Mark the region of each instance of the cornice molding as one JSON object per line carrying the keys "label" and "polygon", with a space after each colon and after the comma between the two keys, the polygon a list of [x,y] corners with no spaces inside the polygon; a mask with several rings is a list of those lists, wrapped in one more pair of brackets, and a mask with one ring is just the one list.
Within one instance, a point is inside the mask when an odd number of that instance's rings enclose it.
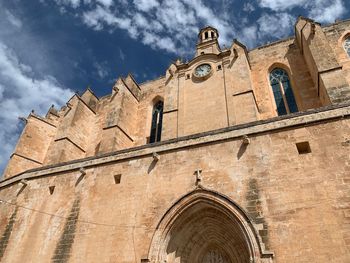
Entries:
{"label": "cornice molding", "polygon": [[45,176],[56,175],[70,172],[79,171],[80,167],[90,168],[117,162],[148,156],[152,157],[153,152],[157,152],[158,154],[173,151],[181,151],[191,147],[195,147],[202,146],[206,144],[218,143],[223,141],[240,139],[244,136],[257,137],[273,131],[291,129],[295,127],[316,125],[322,122],[350,117],[350,103],[339,105],[334,105],[317,109],[292,114],[273,118],[229,127],[217,130],[182,137],[161,142],[154,143],[126,149],[101,155],[71,161],[59,164],[51,165],[33,169],[24,172],[6,179],[0,181],[0,189],[18,182],[23,179],[29,180]]}
{"label": "cornice molding", "polygon": [[218,60],[228,56],[232,53],[231,52],[230,50],[225,50],[225,51],[218,53],[220,54],[209,53],[203,54],[196,57],[191,60],[187,63],[176,65],[178,71],[187,69],[191,67],[198,62],[204,60],[211,59],[209,58]]}

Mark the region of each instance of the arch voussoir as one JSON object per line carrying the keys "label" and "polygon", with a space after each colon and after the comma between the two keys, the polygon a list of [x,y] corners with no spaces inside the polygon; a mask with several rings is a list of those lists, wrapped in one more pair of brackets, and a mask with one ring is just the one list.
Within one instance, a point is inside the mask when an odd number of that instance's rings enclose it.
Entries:
{"label": "arch voussoir", "polygon": [[[217,192],[198,187],[193,191],[178,199],[166,212],[160,220],[158,224],[150,245],[148,259],[152,262],[157,263],[161,262],[174,263],[180,262],[203,263],[209,262],[228,263],[249,263],[253,262],[260,263],[272,262],[273,253],[265,251],[254,225],[245,212],[241,207],[229,198]],[[211,257],[213,261],[208,261]]]}

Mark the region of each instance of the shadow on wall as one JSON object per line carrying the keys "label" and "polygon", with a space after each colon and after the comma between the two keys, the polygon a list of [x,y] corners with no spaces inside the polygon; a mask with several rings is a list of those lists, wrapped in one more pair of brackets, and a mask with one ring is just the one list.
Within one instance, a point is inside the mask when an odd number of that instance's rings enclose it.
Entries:
{"label": "shadow on wall", "polygon": [[5,230],[0,239],[0,262],[4,254],[8,244],[8,242],[10,238],[14,224],[15,222],[18,209],[17,205],[13,213],[10,218]]}
{"label": "shadow on wall", "polygon": [[238,160],[242,157],[246,150],[248,146],[248,144],[242,143],[239,149],[237,154],[237,158]]}
{"label": "shadow on wall", "polygon": [[147,171],[148,174],[150,174],[156,165],[157,161],[158,160],[153,159]]}
{"label": "shadow on wall", "polygon": [[268,241],[269,243],[268,234],[268,226],[263,214],[262,204],[261,200],[260,191],[257,179],[253,178],[249,179],[247,188],[246,199],[247,204],[246,206],[246,210],[249,216],[253,221],[254,223],[262,226],[262,228],[258,230],[266,249],[269,249],[269,246]]}
{"label": "shadow on wall", "polygon": [[64,228],[60,238],[53,255],[51,262],[58,263],[65,263],[69,261],[70,255],[71,250],[74,242],[76,229],[78,222],[79,215],[80,209],[80,199],[78,195],[75,199],[68,217],[66,220]]}

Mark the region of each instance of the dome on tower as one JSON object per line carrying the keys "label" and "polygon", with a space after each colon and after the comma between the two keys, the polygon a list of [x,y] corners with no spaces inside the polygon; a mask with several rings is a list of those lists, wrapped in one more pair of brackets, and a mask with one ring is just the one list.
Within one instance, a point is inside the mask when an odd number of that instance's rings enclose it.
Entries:
{"label": "dome on tower", "polygon": [[208,42],[206,41],[214,40],[218,39],[219,35],[217,29],[213,28],[215,27],[208,26],[202,29],[201,29],[198,35],[199,43]]}

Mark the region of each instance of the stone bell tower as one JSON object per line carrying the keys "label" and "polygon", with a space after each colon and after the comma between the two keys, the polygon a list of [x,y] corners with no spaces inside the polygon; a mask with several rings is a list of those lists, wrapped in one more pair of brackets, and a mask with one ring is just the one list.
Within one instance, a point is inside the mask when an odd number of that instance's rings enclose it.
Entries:
{"label": "stone bell tower", "polygon": [[210,26],[204,27],[206,28],[201,29],[198,35],[198,43],[196,47],[196,57],[200,55],[208,53],[212,53],[217,54],[221,52],[218,42],[218,39],[219,35],[217,29],[214,28]]}

